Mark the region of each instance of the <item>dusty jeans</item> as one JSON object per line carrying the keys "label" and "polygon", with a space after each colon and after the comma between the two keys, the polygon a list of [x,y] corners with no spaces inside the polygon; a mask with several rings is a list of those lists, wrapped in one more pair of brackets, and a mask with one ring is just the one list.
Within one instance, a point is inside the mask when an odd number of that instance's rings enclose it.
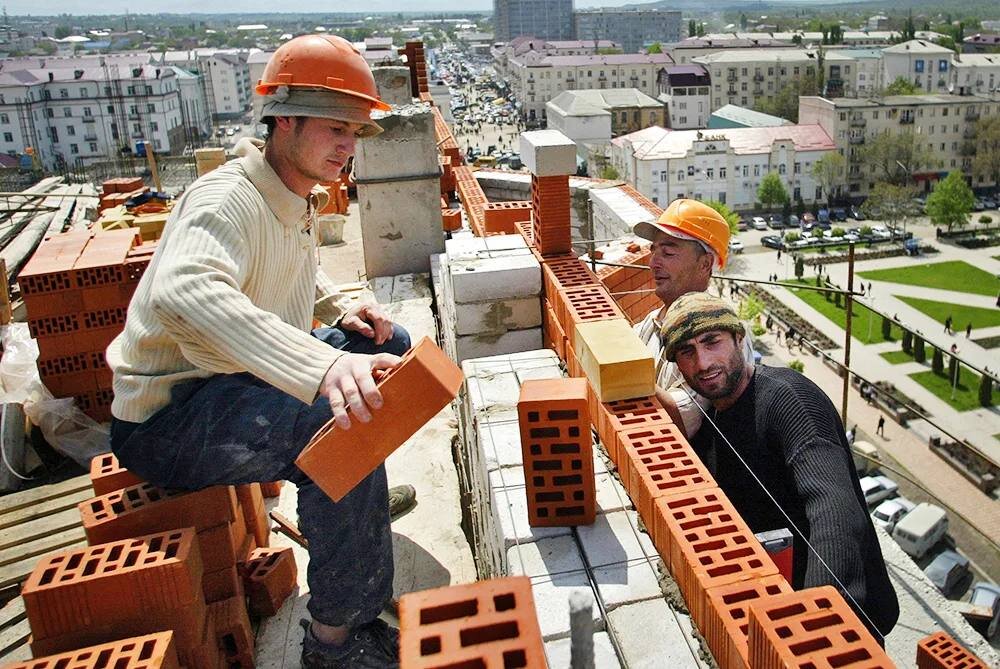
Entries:
{"label": "dusty jeans", "polygon": [[[374,619],[392,596],[393,564],[386,472],[382,465],[339,502],[333,503],[293,462],[315,432],[333,416],[325,397],[308,405],[246,373],[215,376],[181,383],[172,389],[172,402],[141,424],[114,420],[111,429],[111,448],[122,464],[145,479],[162,487],[194,490],[214,485],[287,480],[297,485],[299,527],[309,543],[308,585],[312,596],[307,607],[315,621],[334,626],[363,624]],[[364,335],[335,328],[316,329],[312,335],[336,348],[357,353],[387,352],[401,356],[411,345],[408,332],[395,325],[392,339],[379,347]]]}

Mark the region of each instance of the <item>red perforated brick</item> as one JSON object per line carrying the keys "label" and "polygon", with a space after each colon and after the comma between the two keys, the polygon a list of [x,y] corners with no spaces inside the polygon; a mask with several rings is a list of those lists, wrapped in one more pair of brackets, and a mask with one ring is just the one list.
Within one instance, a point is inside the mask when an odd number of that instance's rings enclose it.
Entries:
{"label": "red perforated brick", "polygon": [[557,292],[556,307],[556,312],[563,329],[571,340],[578,323],[624,318],[624,314],[603,287],[599,285],[584,285],[561,289]]}
{"label": "red perforated brick", "polygon": [[531,201],[516,201],[512,202],[487,202],[483,208],[485,229],[487,233],[516,234],[515,223],[531,219],[532,205]]}
{"label": "red perforated brick", "polygon": [[128,470],[122,467],[113,453],[107,453],[93,457],[90,464],[90,477],[95,494],[99,496],[111,493],[121,489],[143,483],[143,480]]}
{"label": "red perforated brick", "polygon": [[731,669],[747,669],[747,640],[750,603],[760,599],[792,592],[792,588],[782,576],[776,575],[715,587],[706,592],[707,601],[706,614],[701,631],[720,667]]}
{"label": "red perforated brick", "polygon": [[297,568],[291,548],[284,548],[259,548],[253,551],[244,567],[244,581],[249,599],[250,612],[257,616],[274,616],[297,586]]}
{"label": "red perforated brick", "polygon": [[242,511],[238,506],[237,512],[238,518],[234,521],[221,524],[198,532],[199,544],[201,548],[203,565],[206,572],[219,570],[234,565],[244,560],[249,552],[249,541],[251,537],[248,533]]}
{"label": "red perforated brick", "polygon": [[443,669],[447,667],[520,667],[539,668],[547,666],[529,579],[525,577],[511,577],[406,594],[400,600],[400,669]]}
{"label": "red perforated brick", "polygon": [[531,187],[533,211],[533,240],[541,255],[564,254],[571,251],[570,199],[568,176],[540,177],[532,175]]}
{"label": "red perforated brick", "polygon": [[257,547],[265,547],[269,545],[270,527],[261,484],[254,483],[236,486],[237,497],[241,507],[247,530],[254,538]]}
{"label": "red perforated brick", "polygon": [[952,637],[944,631],[939,631],[922,639],[917,645],[917,669],[987,669],[986,663],[961,645]]}
{"label": "red perforated brick", "polygon": [[672,424],[663,424],[654,426],[619,432],[619,469],[623,482],[631,497],[637,510],[649,529],[655,527],[654,500],[662,496],[715,488],[717,484],[677,427]]}
{"label": "red perforated brick", "polygon": [[172,630],[120,640],[44,657],[37,657],[33,660],[6,665],[4,669],[180,669]]}
{"label": "red perforated brick", "polygon": [[613,461],[620,467],[620,438],[617,434],[623,431],[672,423],[670,416],[659,401],[653,396],[645,398],[622,400],[606,403],[598,403],[595,396],[593,401],[598,411],[594,423],[601,440]]}
{"label": "red perforated brick", "polygon": [[560,289],[582,286],[594,286],[600,283],[596,275],[584,262],[571,255],[545,257],[542,263],[544,296],[551,301],[556,300]]}
{"label": "red perforated brick", "polygon": [[214,602],[208,606],[209,627],[225,658],[226,666],[241,669],[254,669],[254,636],[243,597],[236,596]]}
{"label": "red perforated brick", "polygon": [[238,596],[242,597],[244,593],[243,584],[236,565],[215,571],[205,572],[202,581],[202,589],[205,602],[209,604],[229,598]]}
{"label": "red perforated brick", "polygon": [[659,553],[668,565],[678,584],[696,625],[703,626],[707,614],[706,591],[717,586],[778,574],[777,568],[730,502],[719,488],[662,497],[655,500],[656,513],[653,535]]}
{"label": "red perforated brick", "polygon": [[[88,628],[112,625],[131,618],[148,616],[151,612],[175,610],[196,605],[201,601],[199,587],[203,572],[197,539],[189,528],[63,552],[42,558],[23,586],[22,595],[35,640],[56,638],[74,634]],[[58,648],[60,652],[74,646]],[[109,640],[97,638],[89,642]]]}
{"label": "red perforated brick", "polygon": [[529,525],[534,526],[559,526],[591,524],[596,514],[592,443],[587,396],[586,380],[581,378],[561,378],[557,379],[527,380],[522,384],[518,404],[519,423],[526,488]]}
{"label": "red perforated brick", "polygon": [[372,420],[368,423],[353,422],[349,431],[339,429],[332,420],[317,433],[296,460],[296,465],[336,502],[343,497],[455,397],[464,380],[462,372],[429,338],[425,337],[403,356],[402,362],[379,381],[378,386],[383,398],[383,406],[373,412]]}
{"label": "red perforated brick", "polygon": [[215,486],[194,492],[160,489],[148,483],[144,483],[93,498],[78,505],[88,542],[93,545],[165,530],[189,527],[202,530],[235,520],[237,503],[233,486]]}
{"label": "red perforated brick", "polygon": [[896,666],[847,604],[837,590],[830,586],[822,586],[750,602],[750,616],[748,630],[748,666],[763,669],[779,669],[788,666],[826,668],[890,669]]}
{"label": "red perforated brick", "polygon": [[559,322],[555,312],[548,300],[544,298],[543,323],[544,344],[548,348],[552,348],[557,354],[561,360],[565,360],[566,356],[566,337]]}

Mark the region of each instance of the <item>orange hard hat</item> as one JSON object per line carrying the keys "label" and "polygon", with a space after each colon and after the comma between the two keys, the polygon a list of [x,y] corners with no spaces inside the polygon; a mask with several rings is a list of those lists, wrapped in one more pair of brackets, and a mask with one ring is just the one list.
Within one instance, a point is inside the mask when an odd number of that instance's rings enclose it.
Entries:
{"label": "orange hard hat", "polygon": [[657,231],[673,236],[700,242],[715,254],[720,268],[724,267],[727,261],[730,232],[729,224],[716,210],[696,199],[675,199],[660,216],[656,222],[640,222],[634,226],[633,231],[636,235],[652,241]]}
{"label": "orange hard hat", "polygon": [[380,100],[372,72],[360,52],[347,40],[335,35],[310,34],[293,38],[281,46],[272,54],[255,89],[259,95],[269,95],[282,86],[326,89],[339,92],[369,101],[374,109],[386,111],[392,107]]}

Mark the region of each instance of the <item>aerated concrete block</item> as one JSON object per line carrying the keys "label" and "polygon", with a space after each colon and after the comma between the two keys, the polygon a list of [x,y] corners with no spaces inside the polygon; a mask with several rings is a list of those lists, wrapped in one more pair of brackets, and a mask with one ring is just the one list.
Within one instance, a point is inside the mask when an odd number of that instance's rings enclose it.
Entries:
{"label": "aerated concrete block", "polygon": [[511,353],[536,350],[542,348],[543,344],[542,331],[540,327],[521,330],[512,330],[500,335],[494,334],[483,334],[460,336],[456,338],[456,348],[458,360],[462,361],[491,354],[502,353]]}
{"label": "aerated concrete block", "polygon": [[570,535],[570,527],[532,527],[528,524],[526,491],[523,467],[517,466],[498,469],[490,472],[489,478],[494,511],[497,521],[497,530],[500,534],[500,544],[505,551],[519,544],[527,544],[548,537]]}
{"label": "aerated concrete block", "polygon": [[590,564],[594,567],[616,564],[647,558],[657,560],[659,556],[648,535],[639,530],[638,516],[635,511],[620,511],[599,516],[593,525],[579,527],[578,531],[581,543]]}
{"label": "aerated concrete block", "polygon": [[[598,632],[593,635],[594,657],[594,669],[622,669],[607,632]],[[562,669],[571,666],[571,653],[570,638],[547,642],[545,646],[546,655],[550,667]]]}
{"label": "aerated concrete block", "polygon": [[411,75],[408,67],[402,66],[378,66],[372,68],[372,73],[375,79],[377,90],[380,98],[389,105],[403,105],[412,103],[413,99],[411,95],[410,80]]}
{"label": "aerated concrete block", "polygon": [[520,155],[525,166],[531,174],[541,177],[572,175],[576,173],[576,162],[577,148],[575,143],[565,135],[557,130],[542,130],[522,132],[520,143]]}
{"label": "aerated concrete block", "polygon": [[539,263],[527,249],[522,252],[513,252],[494,254],[488,251],[472,256],[448,257],[448,268],[451,281],[451,293],[455,303],[476,303],[513,298],[538,297],[541,293],[541,269]]}
{"label": "aerated concrete block", "polygon": [[691,636],[691,625],[688,616],[673,611],[666,601],[661,598],[619,607],[608,614],[609,634],[613,635],[622,651],[626,665],[631,669],[661,669],[665,667],[680,669],[702,669],[710,666],[700,659],[698,642]]}
{"label": "aerated concrete block", "polygon": [[536,296],[474,303],[455,303],[455,322],[456,334],[460,336],[475,334],[490,333],[501,334],[508,331],[539,327],[542,323],[540,298]]}

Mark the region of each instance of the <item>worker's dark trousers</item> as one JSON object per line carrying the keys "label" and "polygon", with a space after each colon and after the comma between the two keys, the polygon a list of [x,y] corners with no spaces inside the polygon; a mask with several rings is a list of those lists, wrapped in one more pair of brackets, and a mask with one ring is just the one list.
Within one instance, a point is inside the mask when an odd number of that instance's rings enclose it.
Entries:
{"label": "worker's dark trousers", "polygon": [[[180,489],[198,489],[212,485],[289,480],[298,487],[299,526],[309,543],[308,583],[311,593],[308,609],[315,620],[325,624],[355,626],[375,619],[392,596],[393,562],[385,466],[381,466],[336,504],[294,465],[294,460],[317,430],[333,417],[326,398],[320,398],[310,406],[244,372],[183,382],[172,389],[172,402],[142,424],[113,420],[111,428],[111,449],[125,467],[158,486]],[[409,334],[395,325],[393,338],[380,347],[363,335],[334,328],[316,329],[312,335],[335,347],[357,353],[387,352],[401,356],[410,346]]]}

